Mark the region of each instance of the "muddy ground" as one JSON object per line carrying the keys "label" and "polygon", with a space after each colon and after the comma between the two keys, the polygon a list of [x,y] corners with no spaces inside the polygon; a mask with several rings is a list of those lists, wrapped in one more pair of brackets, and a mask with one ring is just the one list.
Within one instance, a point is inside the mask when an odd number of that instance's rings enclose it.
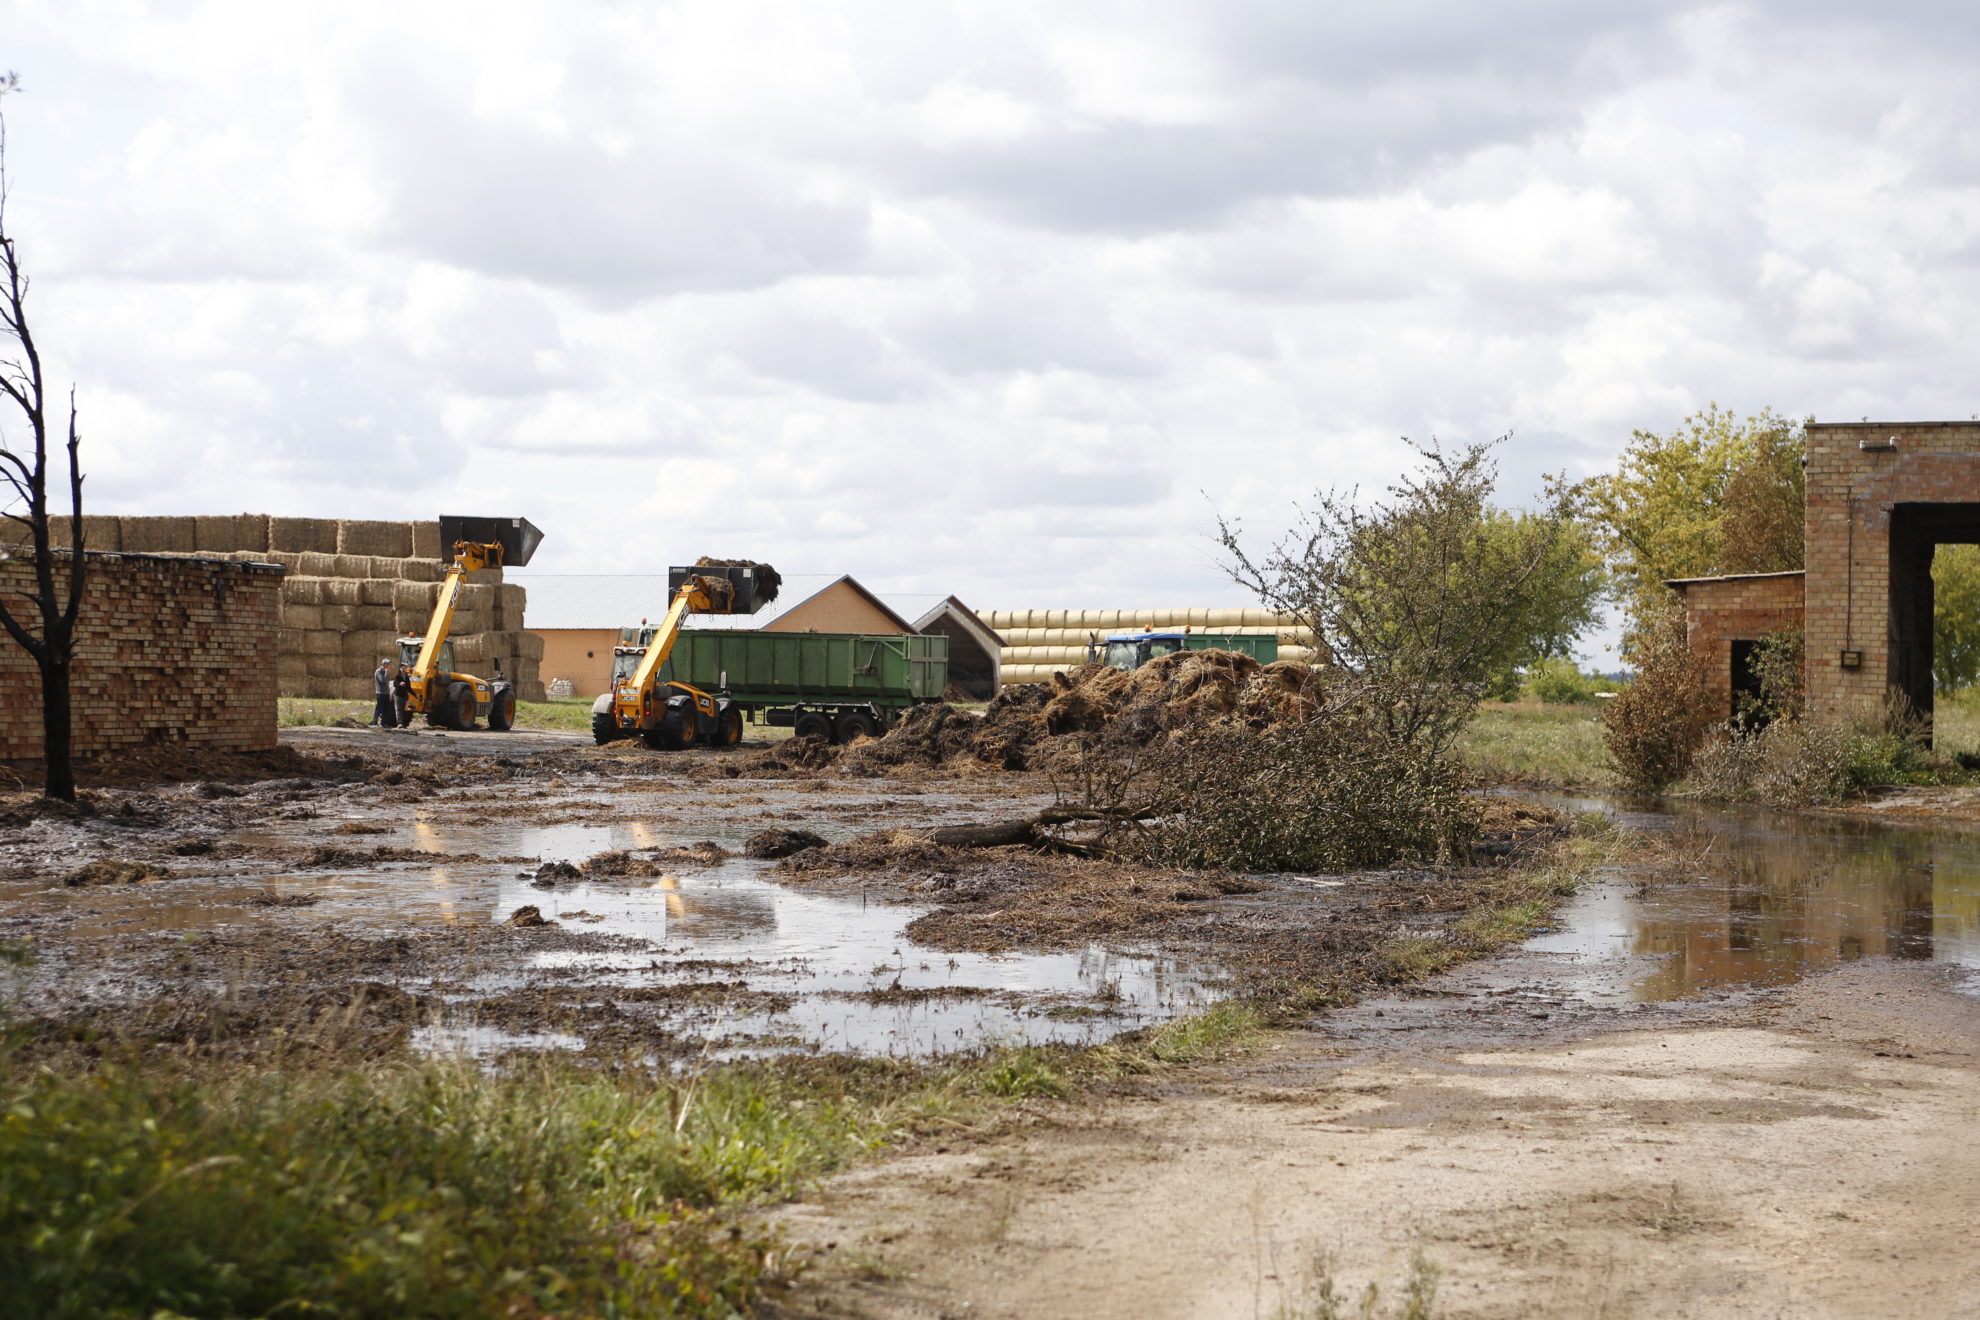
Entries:
{"label": "muddy ground", "polygon": [[[717,753],[665,754],[558,733],[454,734],[299,728],[262,767],[238,758],[100,766],[79,810],[63,811],[22,793],[0,800],[0,940],[32,950],[33,965],[12,974],[13,1011],[52,1049],[84,1048],[106,1034],[244,1054],[311,1041],[342,1050],[561,1048],[613,1059],[833,1050],[921,1056],[1017,1041],[1083,1043],[1158,1022],[1238,990],[1337,999],[1389,974],[1380,949],[1401,935],[1437,939],[1518,856],[1559,832],[1552,815],[1513,810],[1473,871],[1399,870],[1337,879],[1185,873],[1009,848],[946,848],[926,836],[940,826],[1024,818],[1055,800],[1050,775],[975,768],[871,767],[789,741]],[[820,845],[780,857],[758,837],[771,831]]]}
{"label": "muddy ground", "polygon": [[1657,1004],[1590,1005],[1554,982],[1559,960],[1531,953],[1471,966],[1403,997],[1365,1001],[1236,1062],[1175,1073],[1078,1106],[1041,1103],[1024,1133],[986,1144],[929,1149],[841,1177],[782,1221],[824,1261],[793,1313],[892,1320],[944,1317],[1188,1320],[1354,1315],[1371,1282],[1382,1291],[1374,1315],[1401,1315],[1414,1258],[1436,1275],[1435,1316],[1450,1320],[1820,1317],[1944,1318],[1980,1316],[1980,1150],[1970,1138],[1980,1114],[1980,1012],[1946,967],[1870,960],[1782,989]]}

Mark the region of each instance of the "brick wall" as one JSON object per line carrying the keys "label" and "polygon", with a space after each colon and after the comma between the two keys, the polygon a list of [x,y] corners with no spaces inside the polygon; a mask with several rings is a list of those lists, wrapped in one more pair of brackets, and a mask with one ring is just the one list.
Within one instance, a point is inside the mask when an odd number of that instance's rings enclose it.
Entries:
{"label": "brick wall", "polygon": [[[373,668],[381,657],[395,654],[398,636],[424,633],[445,569],[440,557],[438,522],[312,519],[241,515],[147,516],[85,515],[83,528],[89,550],[177,554],[276,564],[289,570],[283,582],[276,663],[281,696],[370,700]],[[504,582],[500,568],[472,573],[457,603],[453,633],[457,665],[489,678],[497,661],[524,700],[542,700],[541,640],[523,630],[524,589]],[[21,529],[9,523],[0,530],[0,541],[21,538]],[[57,519],[56,543],[67,540],[67,519]]]}
{"label": "brick wall", "polygon": [[[74,746],[79,756],[148,744],[187,744],[224,750],[265,750],[276,746],[277,680],[274,661],[282,568],[212,559],[92,553],[78,622],[79,646],[73,672]],[[0,634],[0,760],[36,760],[43,754],[39,671],[26,651]],[[22,557],[0,563],[0,598],[38,636],[39,616],[24,593],[33,590],[33,565]],[[57,573],[66,584],[65,555]]]}
{"label": "brick wall", "polygon": [[[1921,609],[1930,628],[1930,540],[1980,540],[1980,516],[1965,527],[1944,525],[1921,538],[1903,535],[1908,516],[1904,506],[1937,506],[1955,521],[1963,515],[1951,505],[1980,505],[1980,423],[1835,423],[1809,425],[1805,520],[1807,677],[1809,709],[1816,715],[1832,717],[1876,709],[1891,686],[1917,691],[1919,654],[1915,639]],[[1844,665],[1844,652],[1859,653],[1860,665]],[[1929,709],[1929,670],[1923,698]]]}
{"label": "brick wall", "polygon": [[1704,657],[1716,703],[1716,717],[1723,718],[1733,715],[1733,642],[1742,640],[1757,641],[1780,629],[1804,626],[1804,574],[1796,572],[1731,576],[1689,580],[1678,586],[1684,596],[1688,642]]}

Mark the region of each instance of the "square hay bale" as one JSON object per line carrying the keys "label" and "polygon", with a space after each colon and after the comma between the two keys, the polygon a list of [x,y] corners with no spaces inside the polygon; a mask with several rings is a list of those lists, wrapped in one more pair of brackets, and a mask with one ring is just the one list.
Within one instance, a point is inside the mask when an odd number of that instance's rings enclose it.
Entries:
{"label": "square hay bale", "polygon": [[490,653],[485,634],[477,633],[465,636],[457,636],[454,640],[455,656],[458,663],[469,666],[484,663],[489,659]]}
{"label": "square hay bale", "polygon": [[306,652],[310,632],[292,625],[280,625],[277,631],[277,648],[280,655],[300,655]]}
{"label": "square hay bale", "polygon": [[392,602],[396,610],[403,612],[416,612],[423,618],[430,613],[437,598],[439,587],[434,584],[407,582],[393,583]]}
{"label": "square hay bale", "polygon": [[309,656],[342,656],[342,639],[344,630],[325,628],[305,631],[303,635],[302,653]]}
{"label": "square hay bale", "polygon": [[520,631],[514,634],[516,641],[516,655],[533,663],[540,663],[544,655],[544,639],[538,634],[526,631]]}
{"label": "square hay bale", "polygon": [[490,619],[485,612],[457,610],[453,616],[452,629],[455,636],[480,634],[491,631]]}
{"label": "square hay bale", "polygon": [[153,517],[134,517],[120,517],[120,548],[123,552],[192,554],[197,550],[197,519],[189,516]]}
{"label": "square hay bale", "polygon": [[518,679],[516,684],[518,699],[525,702],[543,703],[548,700],[544,683],[539,679]]}
{"label": "square hay bale", "polygon": [[516,630],[523,626],[526,592],[522,586],[504,582],[493,589],[493,616],[497,630]]}
{"label": "square hay bale", "polygon": [[292,575],[284,578],[281,588],[281,595],[284,603],[316,605],[324,601],[323,578]]}
{"label": "square hay bale", "polygon": [[401,635],[423,635],[430,621],[430,612],[413,609],[403,609],[394,607],[394,625]]}
{"label": "square hay bale", "polygon": [[320,630],[323,626],[323,611],[321,606],[286,602],[281,606],[280,617],[283,626],[303,630]]}
{"label": "square hay bale", "polygon": [[380,605],[390,607],[395,604],[395,590],[398,583],[388,578],[373,577],[359,582],[360,598],[359,603],[370,606]]}
{"label": "square hay bale", "polygon": [[361,579],[371,576],[369,556],[349,555],[341,553],[333,557],[336,566],[335,575],[346,578]]}
{"label": "square hay bale", "polygon": [[470,582],[459,589],[456,594],[456,610],[467,611],[488,612],[492,609],[494,593],[488,586],[479,586]]}
{"label": "square hay bale", "polygon": [[324,630],[340,634],[355,627],[354,612],[357,606],[336,604],[325,604],[322,608],[322,625]]}
{"label": "square hay bale", "polygon": [[344,555],[357,556],[409,557],[412,553],[411,524],[401,521],[344,520],[338,523],[337,553]]}
{"label": "square hay bale", "polygon": [[400,574],[401,578],[406,581],[439,583],[446,576],[446,568],[440,562],[415,558],[401,561]]}
{"label": "square hay bale", "polygon": [[[443,548],[440,543],[438,520],[427,520],[410,523],[411,553],[413,557],[428,561],[437,561],[442,558]],[[446,548],[447,555],[451,556],[451,548]]]}
{"label": "square hay bale", "polygon": [[343,634],[343,653],[347,660],[361,660],[368,673],[381,658],[397,656],[396,636],[388,630],[361,629]]}
{"label": "square hay bale", "polygon": [[307,658],[300,655],[284,655],[277,656],[276,669],[278,680],[285,688],[289,685],[307,679]]}
{"label": "square hay bale", "polygon": [[362,676],[341,676],[329,679],[324,685],[326,698],[338,700],[370,702],[373,698],[374,692],[372,681],[368,673]]}
{"label": "square hay bale", "polygon": [[300,559],[299,555],[286,552],[270,551],[256,557],[258,561],[276,564],[289,570],[293,574],[297,572],[297,565]]}
{"label": "square hay bale", "polygon": [[269,546],[271,551],[296,554],[315,553],[329,555],[337,553],[338,524],[334,520],[278,517],[271,517],[269,521]]}
{"label": "square hay bale", "polygon": [[312,577],[327,578],[338,576],[336,555],[316,552],[301,552],[296,557],[296,562],[292,567],[293,572]]}
{"label": "square hay bale", "polygon": [[327,605],[356,605],[360,603],[362,592],[361,581],[344,578],[322,578],[321,594],[323,603]]}
{"label": "square hay bale", "polygon": [[202,553],[230,553],[240,550],[266,551],[270,549],[268,515],[241,514],[202,516],[196,517],[196,550]]}
{"label": "square hay bale", "polygon": [[335,638],[338,649],[327,653],[313,652],[305,657],[308,675],[314,678],[337,678],[345,675],[350,663],[341,651],[341,638]]}
{"label": "square hay bale", "polygon": [[352,622],[357,629],[382,633],[392,631],[396,622],[390,605],[373,605],[361,604],[351,608]]}
{"label": "square hay bale", "polygon": [[485,585],[494,585],[503,582],[503,570],[499,568],[487,568],[473,571],[467,575],[467,581],[472,584]]}

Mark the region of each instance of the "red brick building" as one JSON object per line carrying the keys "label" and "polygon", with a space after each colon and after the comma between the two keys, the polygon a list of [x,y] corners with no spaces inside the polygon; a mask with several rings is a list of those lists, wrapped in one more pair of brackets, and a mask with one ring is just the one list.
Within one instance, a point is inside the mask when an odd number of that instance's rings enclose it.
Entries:
{"label": "red brick building", "polygon": [[1893,691],[1928,716],[1933,706],[1933,555],[1938,544],[1980,544],[1980,422],[1866,423],[1809,423],[1807,437],[1804,572],[1713,577],[1671,582],[1684,595],[1690,640],[1707,655],[1728,715],[1734,694],[1753,681],[1743,664],[1754,643],[1781,626],[1800,624],[1804,630],[1807,701],[1810,714],[1820,719],[1874,712]]}

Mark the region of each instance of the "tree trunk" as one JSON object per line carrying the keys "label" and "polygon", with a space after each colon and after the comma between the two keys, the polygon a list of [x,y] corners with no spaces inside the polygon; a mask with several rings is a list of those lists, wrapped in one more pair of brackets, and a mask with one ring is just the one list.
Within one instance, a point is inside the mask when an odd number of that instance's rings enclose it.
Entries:
{"label": "tree trunk", "polygon": [[72,759],[72,739],[71,670],[65,660],[52,663],[45,662],[40,665],[44,721],[45,796],[74,802],[76,790]]}

